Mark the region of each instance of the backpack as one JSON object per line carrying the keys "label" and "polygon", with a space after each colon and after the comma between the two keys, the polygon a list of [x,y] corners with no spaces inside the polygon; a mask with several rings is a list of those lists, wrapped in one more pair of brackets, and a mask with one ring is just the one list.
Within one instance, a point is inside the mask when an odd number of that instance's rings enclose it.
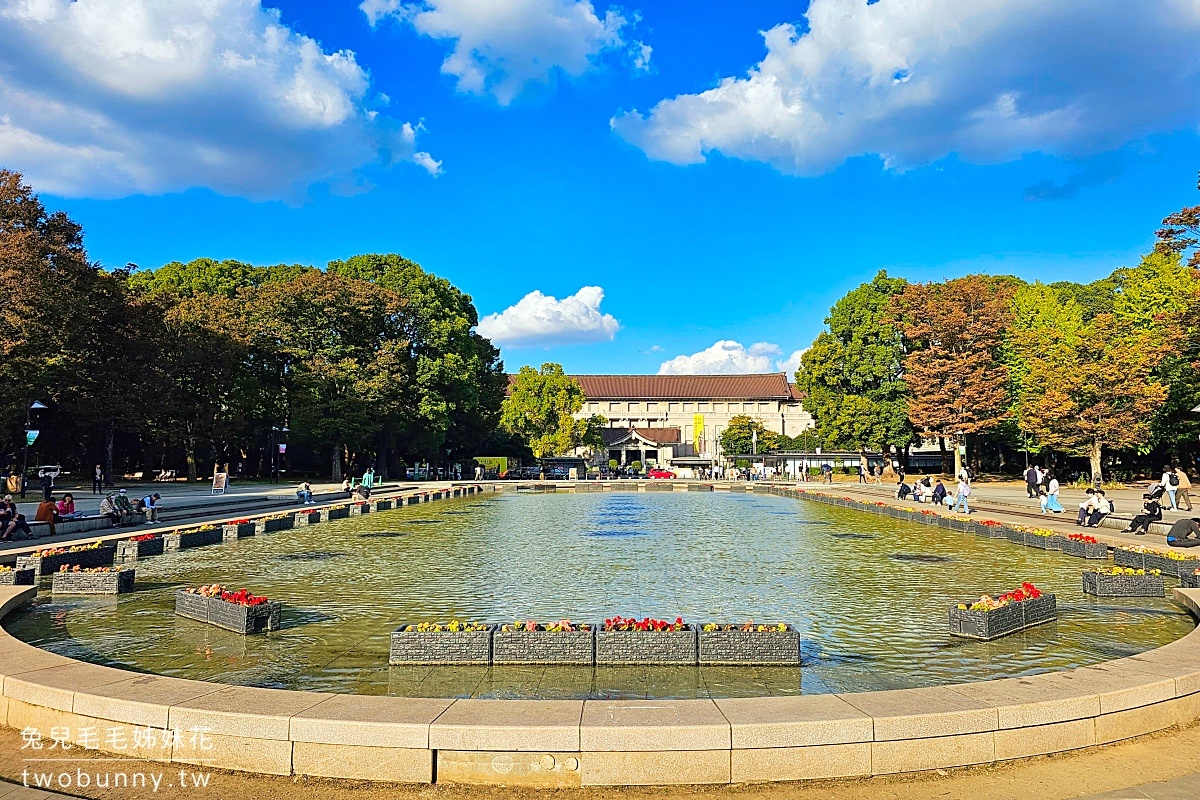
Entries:
{"label": "backpack", "polygon": [[1179,486],[1180,482],[1179,478],[1177,474],[1173,472],[1171,472],[1168,477],[1168,481],[1171,486]]}

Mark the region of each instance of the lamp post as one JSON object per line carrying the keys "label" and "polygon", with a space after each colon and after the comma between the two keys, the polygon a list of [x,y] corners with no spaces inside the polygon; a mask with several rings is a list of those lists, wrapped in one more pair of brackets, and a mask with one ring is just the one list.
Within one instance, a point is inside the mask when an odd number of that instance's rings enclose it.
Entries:
{"label": "lamp post", "polygon": [[[27,417],[25,427],[25,439],[23,453],[22,469],[20,479],[20,495],[23,500],[26,496],[26,488],[27,480],[26,476],[28,464],[28,451],[31,443],[30,438],[32,419],[32,412],[35,410],[42,410],[47,408],[47,406],[36,400],[27,408]],[[36,440],[36,432],[34,437]]]}
{"label": "lamp post", "polygon": [[276,433],[286,433],[290,430],[286,425],[281,427],[276,426],[272,426],[271,431],[272,470],[272,482],[278,483],[278,447],[276,443]]}

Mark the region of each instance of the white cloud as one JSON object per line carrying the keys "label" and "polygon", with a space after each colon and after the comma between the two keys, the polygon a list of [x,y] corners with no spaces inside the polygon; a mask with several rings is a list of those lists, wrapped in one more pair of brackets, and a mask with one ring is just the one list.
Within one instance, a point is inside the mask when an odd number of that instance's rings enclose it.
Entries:
{"label": "white cloud", "polygon": [[652,52],[652,47],[646,43],[638,41],[634,42],[630,50],[633,61],[633,65],[636,70],[649,71]]}
{"label": "white cloud", "polygon": [[198,186],[249,198],[296,197],[315,182],[345,183],[361,166],[414,158],[416,129],[381,116],[370,108],[370,78],[351,51],[326,51],[320,44],[282,24],[278,10],[261,7],[259,0],[0,0],[0,164],[22,171],[35,189],[65,196],[115,196],[176,191]]}
{"label": "white cloud", "polygon": [[801,358],[806,349],[800,349],[792,352],[787,358],[776,361],[776,370],[787,374],[789,381],[793,380],[796,372],[799,368],[801,363]]}
{"label": "white cloud", "polygon": [[[359,5],[372,26],[389,17],[411,25],[421,34],[440,40],[453,41],[453,48],[442,65],[442,72],[455,77],[460,92],[492,96],[501,105],[509,105],[527,86],[550,83],[559,72],[575,78],[591,70],[604,52],[619,50],[625,45],[620,33],[628,24],[624,16],[613,8],[599,16],[590,0],[425,0],[417,3],[399,0],[365,0]],[[649,47],[637,51],[648,67]]]}
{"label": "white cloud", "polygon": [[766,342],[754,343],[749,348],[734,340],[721,340],[705,350],[689,355],[681,355],[662,363],[658,371],[659,375],[765,373],[782,370],[778,367],[782,362],[776,362],[773,370],[773,360],[783,353],[778,345]]}
{"label": "white cloud", "polygon": [[807,15],[808,31],[783,23],[763,32],[767,55],[742,78],[728,77],[708,91],[661,100],[646,116],[636,111],[613,117],[613,130],[654,158],[681,164],[702,162],[711,153],[770,163],[783,172],[805,175],[824,174],[855,155],[876,154],[892,169],[926,163],[952,153],[979,163],[1002,161],[1033,150],[1061,155],[1086,155],[1116,147],[1147,134],[1193,126],[1200,120],[1200,4],[1194,0],[1085,0],[1051,3],[1039,0],[883,0],[870,4],[861,0],[812,0]]}
{"label": "white cloud", "polygon": [[436,160],[427,152],[422,151],[414,153],[412,158],[413,162],[425,169],[430,175],[436,177],[442,174],[442,161]]}
{"label": "white cloud", "polygon": [[530,292],[517,303],[501,312],[488,315],[479,321],[478,332],[499,345],[512,346],[549,346],[563,344],[611,341],[619,328],[619,323],[612,315],[603,313],[599,308],[604,296],[603,288],[585,285],[575,294],[560,300],[537,291]]}

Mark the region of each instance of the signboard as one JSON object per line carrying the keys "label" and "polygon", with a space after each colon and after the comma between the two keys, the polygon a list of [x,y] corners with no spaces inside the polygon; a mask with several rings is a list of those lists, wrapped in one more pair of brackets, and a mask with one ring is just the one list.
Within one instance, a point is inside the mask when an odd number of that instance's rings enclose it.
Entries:
{"label": "signboard", "polygon": [[224,494],[226,489],[227,484],[228,474],[219,472],[214,474],[212,488],[212,495]]}
{"label": "signboard", "polygon": [[26,446],[32,446],[35,442],[40,434],[40,430],[32,429],[26,431]]}
{"label": "signboard", "polygon": [[702,452],[704,449],[704,430],[705,418],[703,414],[694,414],[693,420],[694,436],[694,452]]}
{"label": "signboard", "polygon": [[287,443],[280,443],[278,446],[278,451],[281,455],[286,453],[287,447]]}

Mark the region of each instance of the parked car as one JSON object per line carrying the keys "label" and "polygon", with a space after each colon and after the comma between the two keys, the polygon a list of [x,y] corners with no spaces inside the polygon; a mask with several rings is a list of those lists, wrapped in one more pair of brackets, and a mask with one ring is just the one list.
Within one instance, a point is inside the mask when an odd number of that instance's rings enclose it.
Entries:
{"label": "parked car", "polygon": [[536,480],[540,478],[541,474],[541,468],[536,466],[526,466],[509,470],[504,476],[505,479],[514,480]]}
{"label": "parked car", "polygon": [[653,468],[647,472],[647,477],[651,479],[674,479],[678,476],[674,472],[659,468]]}

